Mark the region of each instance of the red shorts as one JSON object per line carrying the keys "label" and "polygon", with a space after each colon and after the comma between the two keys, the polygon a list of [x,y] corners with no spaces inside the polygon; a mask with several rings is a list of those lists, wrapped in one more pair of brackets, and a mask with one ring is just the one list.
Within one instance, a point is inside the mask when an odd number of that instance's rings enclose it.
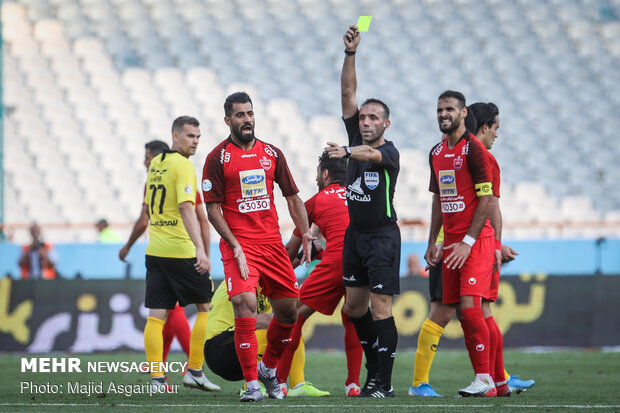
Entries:
{"label": "red shorts", "polygon": [[261,293],[271,299],[299,297],[299,286],[289,258],[282,243],[264,244],[253,244],[240,242],[245,255],[249,271],[248,280],[243,280],[232,250],[223,239],[220,245],[225,277],[229,298],[244,292],[257,293],[259,284],[261,288]]}
{"label": "red shorts", "polygon": [[[442,268],[443,288],[443,298],[442,302],[445,304],[453,304],[460,303],[460,296],[479,296],[489,300],[494,257],[495,240],[493,236],[478,238],[473,246],[469,256],[460,270],[453,270],[446,268],[445,261],[451,250],[444,251],[444,263]],[[446,236],[445,245],[461,241],[462,238],[456,239],[450,239]]]}
{"label": "red shorts", "polygon": [[332,315],[345,293],[342,276],[342,259],[331,260],[326,258],[319,263],[302,284],[300,291],[300,301],[316,311],[326,315]]}
{"label": "red shorts", "polygon": [[489,294],[488,300],[495,302],[497,300],[498,296],[499,281],[500,277],[500,272],[498,271],[499,272],[494,272],[492,275]]}

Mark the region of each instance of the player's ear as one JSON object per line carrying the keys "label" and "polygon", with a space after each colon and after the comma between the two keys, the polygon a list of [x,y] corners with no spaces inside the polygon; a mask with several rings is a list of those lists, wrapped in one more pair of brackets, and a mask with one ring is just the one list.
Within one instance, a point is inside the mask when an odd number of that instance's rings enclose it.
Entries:
{"label": "player's ear", "polygon": [[230,128],[231,124],[231,120],[230,117],[226,116],[225,115],[224,120],[228,127],[229,126]]}
{"label": "player's ear", "polygon": [[383,124],[383,127],[386,129],[390,127],[391,123],[389,119],[387,120],[385,120]]}

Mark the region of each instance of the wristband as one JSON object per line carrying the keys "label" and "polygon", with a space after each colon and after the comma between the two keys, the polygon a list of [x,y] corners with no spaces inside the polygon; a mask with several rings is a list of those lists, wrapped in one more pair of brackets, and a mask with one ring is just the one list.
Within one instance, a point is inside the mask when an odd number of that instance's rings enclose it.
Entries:
{"label": "wristband", "polygon": [[350,51],[345,49],[345,54],[351,56],[356,54],[356,51]]}
{"label": "wristband", "polygon": [[497,250],[501,251],[502,247],[501,241],[497,239],[495,239],[495,250]]}
{"label": "wristband", "polygon": [[343,146],[343,148],[345,151],[345,153],[344,158],[348,158],[350,157],[352,153],[351,154],[351,150],[349,146]]}
{"label": "wristband", "polygon": [[462,241],[464,243],[465,243],[471,247],[473,247],[473,246],[476,241],[476,239],[466,234]]}

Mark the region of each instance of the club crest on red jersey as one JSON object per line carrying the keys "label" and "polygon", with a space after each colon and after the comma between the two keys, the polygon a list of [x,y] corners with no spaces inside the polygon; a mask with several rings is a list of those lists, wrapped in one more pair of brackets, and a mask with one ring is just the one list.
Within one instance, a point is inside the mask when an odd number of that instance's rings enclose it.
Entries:
{"label": "club crest on red jersey", "polygon": [[271,169],[272,165],[272,160],[268,158],[265,156],[263,156],[259,161],[264,170],[268,171],[269,170]]}
{"label": "club crest on red jersey", "polygon": [[459,156],[455,158],[453,162],[454,169],[458,171],[459,170],[461,169],[463,164],[463,160],[461,156]]}

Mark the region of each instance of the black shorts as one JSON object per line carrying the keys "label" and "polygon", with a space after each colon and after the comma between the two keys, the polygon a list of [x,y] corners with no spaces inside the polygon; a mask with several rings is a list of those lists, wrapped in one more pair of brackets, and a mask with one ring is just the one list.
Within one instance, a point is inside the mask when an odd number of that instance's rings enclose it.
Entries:
{"label": "black shorts", "polygon": [[352,287],[369,285],[371,293],[382,294],[396,294],[400,293],[399,276],[401,245],[400,230],[396,224],[370,232],[360,232],[349,227],[345,234],[343,249],[343,282],[345,286]]}
{"label": "black shorts", "polygon": [[443,294],[442,293],[442,266],[443,262],[441,261],[435,266],[431,266],[429,270],[429,286],[430,302],[437,301],[441,302]]}
{"label": "black shorts", "polygon": [[153,309],[173,309],[178,300],[180,306],[185,306],[189,304],[210,303],[213,293],[213,284],[209,273],[199,274],[194,267],[197,258],[169,258],[146,255],[146,290],[145,307]]}
{"label": "black shorts", "polygon": [[225,331],[206,341],[204,347],[204,354],[207,365],[211,371],[224,379],[228,381],[238,381],[244,379],[242,369],[238,360],[235,348],[234,335],[234,331]]}

